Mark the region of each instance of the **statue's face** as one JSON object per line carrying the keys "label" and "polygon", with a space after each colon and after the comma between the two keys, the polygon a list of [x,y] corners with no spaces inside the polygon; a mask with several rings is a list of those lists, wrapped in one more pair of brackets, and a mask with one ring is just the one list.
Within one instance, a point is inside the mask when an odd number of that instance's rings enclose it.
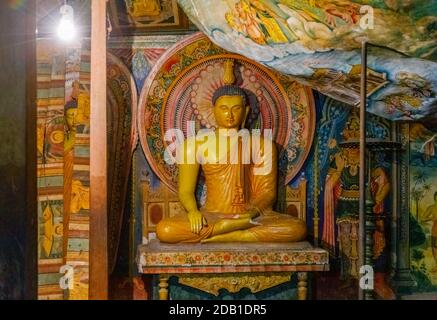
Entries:
{"label": "statue's face", "polygon": [[219,128],[234,129],[239,129],[241,126],[246,116],[249,107],[243,105],[243,97],[239,96],[221,96],[216,102],[214,108],[214,112],[215,118]]}

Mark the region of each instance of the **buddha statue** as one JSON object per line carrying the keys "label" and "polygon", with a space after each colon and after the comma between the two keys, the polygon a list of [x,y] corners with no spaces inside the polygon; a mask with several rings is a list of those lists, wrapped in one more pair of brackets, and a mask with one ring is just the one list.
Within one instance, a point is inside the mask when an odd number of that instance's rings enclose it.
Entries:
{"label": "buddha statue", "polygon": [[[207,139],[189,137],[179,146],[178,167],[179,171],[178,184],[179,199],[187,214],[166,218],[159,222],[156,230],[158,239],[164,243],[227,242],[296,242],[306,239],[306,223],[294,217],[272,211],[276,199],[277,187],[277,152],[273,141],[258,134],[258,143],[254,143],[256,137],[247,132],[246,140],[238,133],[243,127],[250,108],[245,90],[235,85],[227,84],[217,89],[212,98],[213,108],[217,129],[209,134]],[[195,193],[200,168],[205,176],[206,198],[204,206],[198,209]],[[243,151],[247,150],[256,155],[248,160]],[[186,161],[195,154],[194,161]]]}

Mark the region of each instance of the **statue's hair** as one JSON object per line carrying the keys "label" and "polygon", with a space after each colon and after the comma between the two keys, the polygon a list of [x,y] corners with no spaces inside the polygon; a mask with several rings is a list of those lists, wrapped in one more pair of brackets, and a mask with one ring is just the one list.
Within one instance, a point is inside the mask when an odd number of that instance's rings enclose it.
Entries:
{"label": "statue's hair", "polygon": [[243,105],[245,106],[248,99],[245,90],[238,86],[234,85],[225,85],[220,87],[215,91],[213,95],[212,100],[213,106],[220,97],[225,96],[241,96],[243,99]]}

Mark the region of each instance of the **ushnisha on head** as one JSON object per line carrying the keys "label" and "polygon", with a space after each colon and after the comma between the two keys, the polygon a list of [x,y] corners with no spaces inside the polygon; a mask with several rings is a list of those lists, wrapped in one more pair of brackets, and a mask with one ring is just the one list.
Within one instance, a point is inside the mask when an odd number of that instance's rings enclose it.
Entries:
{"label": "ushnisha on head", "polygon": [[247,104],[248,100],[245,90],[235,85],[226,85],[217,89],[213,95],[212,100],[214,107],[214,113],[217,124],[219,128],[230,129],[240,129],[243,125],[250,109],[249,105]]}

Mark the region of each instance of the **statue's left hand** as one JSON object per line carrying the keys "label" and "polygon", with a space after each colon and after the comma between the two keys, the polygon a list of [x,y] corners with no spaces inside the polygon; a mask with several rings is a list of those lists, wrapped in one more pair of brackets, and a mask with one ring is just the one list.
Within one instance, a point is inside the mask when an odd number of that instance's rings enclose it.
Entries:
{"label": "statue's left hand", "polygon": [[199,234],[203,227],[207,225],[207,221],[200,211],[196,210],[197,211],[192,211],[188,212],[188,217],[190,224],[190,228],[192,233]]}

